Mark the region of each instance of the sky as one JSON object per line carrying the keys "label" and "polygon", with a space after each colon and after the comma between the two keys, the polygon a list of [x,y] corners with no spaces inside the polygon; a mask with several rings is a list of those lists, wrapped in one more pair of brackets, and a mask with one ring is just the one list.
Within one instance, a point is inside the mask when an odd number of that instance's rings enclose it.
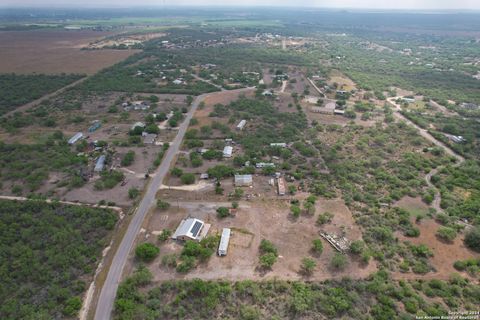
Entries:
{"label": "sky", "polygon": [[240,0],[138,0],[83,0],[79,1],[71,0],[0,0],[0,6],[10,6],[14,7],[23,6],[46,7],[129,7],[170,5],[201,6],[205,5],[224,6],[280,6],[303,7],[344,8],[371,9],[413,9],[440,10],[457,9],[480,10],[480,0],[399,0],[395,1],[387,0]]}

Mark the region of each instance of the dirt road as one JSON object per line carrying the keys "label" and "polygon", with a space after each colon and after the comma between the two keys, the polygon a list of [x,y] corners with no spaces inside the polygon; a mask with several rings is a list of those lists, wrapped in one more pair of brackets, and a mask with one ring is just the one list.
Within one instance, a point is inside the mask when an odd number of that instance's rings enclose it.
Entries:
{"label": "dirt road", "polygon": [[[400,105],[396,103],[397,98],[398,99],[402,97],[392,97],[387,99],[388,102],[396,108],[393,114],[396,119],[404,121],[417,129],[421,136],[436,145],[443,148],[446,153],[456,158],[457,160],[456,167],[465,161],[464,157],[456,153],[442,142],[433,137],[428,131],[420,127],[404,116],[400,113],[401,109]],[[435,189],[434,199],[431,205],[437,212],[444,212],[440,205],[441,201],[441,195],[438,189],[432,184],[431,179],[437,173],[441,168],[441,166],[430,171],[425,177],[426,182],[430,187]]]}
{"label": "dirt road", "polygon": [[[217,92],[198,96],[194,101],[191,108],[187,114],[185,119],[180,126],[177,135],[170,145],[162,162],[148,186],[143,198],[138,206],[114,257],[104,284],[101,291],[97,305],[94,320],[103,320],[110,319],[118,287],[122,277],[123,270],[127,260],[129,253],[133,246],[135,239],[148,212],[155,202],[155,196],[161,185],[176,155],[179,151],[181,144],[190,122],[201,101],[203,101],[206,97],[217,94],[221,94],[224,92]],[[243,88],[234,91],[245,91],[252,90],[252,88]]]}

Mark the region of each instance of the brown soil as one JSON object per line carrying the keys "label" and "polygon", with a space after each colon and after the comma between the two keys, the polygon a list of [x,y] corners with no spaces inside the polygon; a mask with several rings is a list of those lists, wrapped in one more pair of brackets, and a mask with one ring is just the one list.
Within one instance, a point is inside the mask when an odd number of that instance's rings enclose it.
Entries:
{"label": "brown soil", "polygon": [[140,50],[82,50],[80,49],[94,40],[113,34],[107,32],[51,30],[49,31],[8,31],[0,32],[0,72],[5,73],[13,72],[18,73],[37,73],[56,74],[64,72],[67,73],[78,73],[93,74],[102,69],[123,60],[129,56]]}
{"label": "brown soil", "polygon": [[[229,206],[231,203],[185,202],[171,202],[172,208],[167,212],[155,212],[145,225],[146,233],[139,236],[141,239],[156,242],[155,236],[151,232],[157,233],[165,227],[174,230],[177,226],[180,220],[189,215],[199,218],[212,225],[209,234],[219,234],[224,226],[232,228],[232,235],[228,255],[224,257],[212,256],[208,262],[199,266],[186,275],[179,274],[161,265],[161,257],[166,254],[181,252],[182,244],[170,240],[161,247],[161,256],[156,260],[148,266],[155,275],[153,279],[162,281],[167,279],[188,278],[241,280],[248,279],[258,280],[268,278],[291,279],[301,279],[305,278],[299,273],[301,261],[304,257],[310,257],[316,260],[318,266],[309,280],[322,280],[347,276],[358,278],[366,277],[377,269],[373,261],[368,265],[363,265],[350,256],[348,267],[342,271],[333,271],[328,264],[336,251],[324,240],[324,252],[318,257],[310,251],[312,239],[320,238],[319,228],[315,223],[318,214],[327,210],[335,215],[331,225],[325,226],[325,230],[340,233],[340,227],[344,225],[348,237],[352,240],[359,239],[361,234],[348,209],[341,200],[332,200],[320,199],[317,204],[317,215],[312,216],[302,216],[297,219],[292,219],[289,213],[289,204],[284,201],[259,200],[242,203],[235,216],[219,220],[216,216],[215,209],[219,206]],[[262,272],[257,269],[259,252],[258,247],[262,239],[268,239],[278,247],[279,257],[277,262],[269,272]]]}
{"label": "brown soil", "polygon": [[[434,256],[429,259],[430,263],[436,270],[436,272],[431,272],[423,276],[410,273],[405,274],[398,272],[393,274],[394,278],[403,279],[414,279],[418,278],[427,279],[441,279],[445,280],[449,278],[452,273],[459,273],[453,266],[453,263],[458,260],[463,260],[475,257],[480,257],[480,254],[474,252],[466,247],[463,242],[463,235],[458,235],[453,242],[449,243],[443,241],[437,238],[436,234],[437,230],[440,226],[435,220],[429,219],[415,225],[420,229],[420,236],[417,238],[409,238],[399,234],[398,236],[401,241],[409,241],[415,245],[424,244],[428,246],[432,251]],[[462,274],[467,277],[469,277],[467,273]]]}

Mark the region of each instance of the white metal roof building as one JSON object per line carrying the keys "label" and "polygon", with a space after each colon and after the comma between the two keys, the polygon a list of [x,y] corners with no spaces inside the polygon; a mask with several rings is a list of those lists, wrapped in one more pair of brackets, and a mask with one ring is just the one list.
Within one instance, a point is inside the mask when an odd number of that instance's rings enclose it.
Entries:
{"label": "white metal roof building", "polygon": [[246,120],[241,120],[237,126],[236,129],[239,130],[243,130],[246,124]]}
{"label": "white metal roof building", "polygon": [[234,178],[234,182],[235,186],[251,186],[253,183],[253,178],[251,174],[246,174],[244,175],[235,175]]}
{"label": "white metal roof building", "polygon": [[231,234],[231,229],[229,228],[223,228],[221,237],[218,249],[218,254],[219,256],[223,256],[227,255],[228,248],[230,236]]}
{"label": "white metal roof building", "polygon": [[69,139],[68,144],[72,145],[76,143],[76,142],[82,138],[83,138],[83,133],[81,132],[79,132],[77,133]]}
{"label": "white metal roof building", "polygon": [[175,232],[172,237],[173,239],[178,240],[192,240],[199,241],[200,239],[201,232],[204,226],[204,222],[198,219],[194,218],[189,218],[181,221],[180,225],[177,228]]}
{"label": "white metal roof building", "polygon": [[105,165],[106,156],[105,155],[101,155],[97,160],[94,170],[96,172],[101,172],[103,169]]}
{"label": "white metal roof building", "polygon": [[233,149],[233,147],[231,146],[225,146],[223,150],[223,157],[229,158],[232,157]]}
{"label": "white metal roof building", "polygon": [[287,145],[286,143],[270,143],[270,146],[273,147],[280,147],[284,148],[288,146]]}

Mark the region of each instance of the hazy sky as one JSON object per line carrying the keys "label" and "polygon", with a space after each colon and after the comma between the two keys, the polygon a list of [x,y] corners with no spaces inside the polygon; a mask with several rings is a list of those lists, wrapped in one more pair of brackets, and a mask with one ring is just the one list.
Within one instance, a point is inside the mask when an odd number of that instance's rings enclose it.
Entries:
{"label": "hazy sky", "polygon": [[223,6],[227,5],[238,6],[268,5],[279,6],[327,7],[348,8],[366,8],[389,9],[431,9],[435,10],[448,9],[467,9],[480,10],[480,0],[399,0],[395,1],[389,0],[80,0],[0,0],[0,6],[33,6],[37,7],[41,6],[72,7],[118,7],[147,6],[172,5],[216,5]]}

